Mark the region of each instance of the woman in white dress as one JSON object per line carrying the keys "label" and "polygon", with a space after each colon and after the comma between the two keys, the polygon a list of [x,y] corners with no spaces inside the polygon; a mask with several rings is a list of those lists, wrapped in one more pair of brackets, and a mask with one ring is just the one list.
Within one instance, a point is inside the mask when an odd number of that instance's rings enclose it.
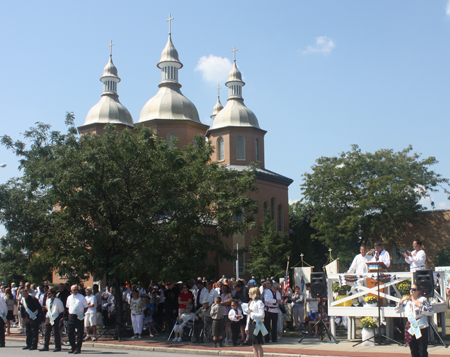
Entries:
{"label": "woman in white dress", "polygon": [[248,335],[248,339],[249,343],[253,346],[254,357],[263,357],[263,350],[262,345],[264,340],[263,337],[268,333],[262,321],[264,317],[265,313],[264,308],[264,304],[261,300],[261,293],[257,287],[254,287],[249,290],[249,296],[252,300],[249,304],[248,308],[246,311],[248,315],[245,329],[245,333]]}

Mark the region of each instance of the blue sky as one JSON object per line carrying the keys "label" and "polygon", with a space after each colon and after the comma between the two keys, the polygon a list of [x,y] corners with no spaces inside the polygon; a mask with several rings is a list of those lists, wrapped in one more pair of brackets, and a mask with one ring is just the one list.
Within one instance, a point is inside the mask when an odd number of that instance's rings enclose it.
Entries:
{"label": "blue sky", "polygon": [[[246,83],[243,92],[245,103],[256,115],[262,128],[268,131],[265,138],[266,168],[294,179],[289,191],[290,200],[300,200],[302,176],[320,156],[334,156],[356,144],[364,151],[375,151],[383,147],[399,151],[411,144],[423,157],[434,156],[440,161],[433,169],[445,177],[450,177],[450,152],[446,147],[450,130],[449,114],[450,58],[450,7],[446,0],[424,1],[226,1],[135,1],[125,5],[124,1],[32,2],[3,2],[0,14],[0,67],[2,71],[0,90],[1,135],[8,134],[14,138],[38,121],[48,123],[58,130],[65,130],[64,119],[66,111],[75,112],[77,125],[82,125],[88,110],[100,100],[102,86],[99,80],[109,55],[108,41],[114,40],[113,59],[122,80],[118,87],[121,102],[128,108],[137,123],[142,106],[158,91],[160,71],[156,66],[167,39],[168,24],[165,20],[172,14],[172,38],[184,67],[178,72],[183,94],[196,105],[203,123],[211,125],[210,115],[217,96],[216,87],[220,82],[222,104],[226,102],[227,92],[224,85],[231,62],[233,45],[237,48],[237,62]],[[0,146],[0,161],[9,165],[0,170],[0,183],[20,174],[17,170],[17,158]],[[438,194],[433,197],[438,208],[450,208],[446,195]]]}

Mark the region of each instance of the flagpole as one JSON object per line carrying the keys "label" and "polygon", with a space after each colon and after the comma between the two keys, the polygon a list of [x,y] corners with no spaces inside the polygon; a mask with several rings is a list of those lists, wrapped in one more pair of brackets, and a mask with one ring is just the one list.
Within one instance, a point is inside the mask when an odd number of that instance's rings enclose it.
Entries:
{"label": "flagpole", "polygon": [[239,279],[239,252],[238,243],[235,245],[237,246],[236,253],[237,254],[236,259],[236,281],[240,280]]}

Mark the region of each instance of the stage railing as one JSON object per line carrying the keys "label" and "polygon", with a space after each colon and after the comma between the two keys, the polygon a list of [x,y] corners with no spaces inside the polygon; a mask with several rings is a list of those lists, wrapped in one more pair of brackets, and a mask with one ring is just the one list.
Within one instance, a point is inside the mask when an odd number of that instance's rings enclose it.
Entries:
{"label": "stage railing", "polygon": [[[371,287],[360,285],[356,282],[347,285],[358,288],[359,292],[338,300],[334,300],[332,287],[333,283],[343,279],[347,275],[356,275],[354,274],[328,274],[327,286],[328,298],[328,314],[330,317],[330,328],[333,335],[336,332],[335,317],[339,316],[343,317],[345,316],[349,317],[348,326],[348,339],[355,339],[355,321],[354,317],[363,317],[367,316],[374,317],[378,316],[378,306],[337,306],[343,303],[367,296],[370,294],[377,295],[380,288],[380,297],[386,300],[388,306],[381,306],[381,320],[386,322],[386,335],[393,338],[393,324],[392,318],[397,317],[405,317],[404,315],[395,312],[395,306],[390,305],[397,305],[402,297],[396,286],[398,284],[406,280],[411,279],[413,274],[409,272],[387,272],[382,275],[390,275],[390,280]],[[441,292],[435,291],[435,296],[429,299],[435,312],[434,319],[435,324],[440,318],[442,330],[441,336],[445,337],[445,313],[447,310],[447,296],[445,286],[445,278],[443,272],[441,272],[440,280]],[[357,276],[360,278],[376,278],[376,273],[365,273]],[[390,286],[394,292],[392,296]]]}

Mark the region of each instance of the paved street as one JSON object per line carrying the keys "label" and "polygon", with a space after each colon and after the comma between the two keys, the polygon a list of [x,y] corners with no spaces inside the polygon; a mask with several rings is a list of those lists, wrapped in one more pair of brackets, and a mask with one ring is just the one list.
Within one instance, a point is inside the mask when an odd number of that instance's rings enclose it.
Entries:
{"label": "paved street", "polygon": [[[129,350],[113,348],[86,347],[82,351],[82,356],[89,357],[96,357],[103,355],[122,357],[182,357],[187,356],[192,357],[193,353],[185,353],[177,352],[173,353],[156,351],[138,350]],[[11,341],[7,340],[7,347],[0,349],[0,356],[4,357],[8,357],[12,356],[17,357],[48,356],[49,354],[54,357],[61,356],[72,356],[66,353],[70,350],[66,347],[64,347],[62,352],[57,353],[53,353],[51,349],[47,352],[34,351],[22,350],[23,342],[19,341]],[[202,354],[203,357],[214,356],[215,355]],[[37,347],[41,348],[42,346]]]}

